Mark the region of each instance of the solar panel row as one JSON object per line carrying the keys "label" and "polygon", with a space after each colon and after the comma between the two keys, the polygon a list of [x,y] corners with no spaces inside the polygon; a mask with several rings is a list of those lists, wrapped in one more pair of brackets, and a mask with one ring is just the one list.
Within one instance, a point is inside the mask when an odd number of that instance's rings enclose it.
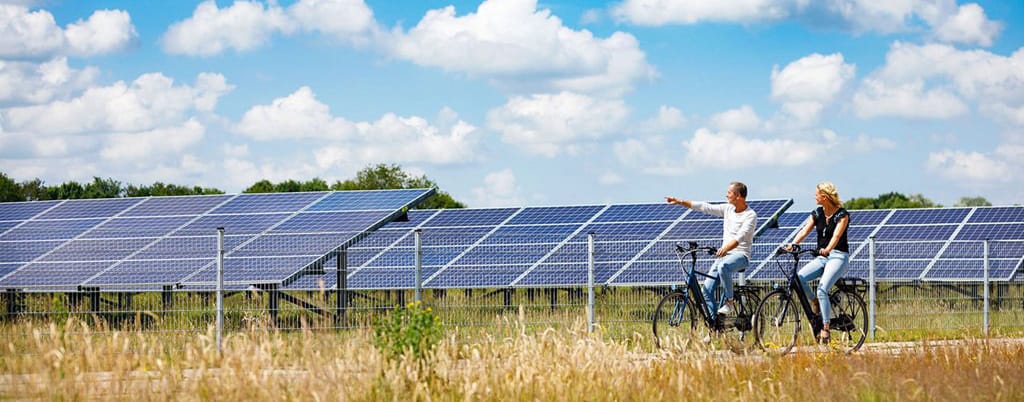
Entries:
{"label": "solar panel row", "polygon": [[[984,256],[982,240],[991,240],[989,275],[994,280],[1010,280],[1024,263],[1024,207],[978,207],[974,208],[942,208],[852,211],[848,236],[852,254],[848,276],[868,277],[870,255],[868,237],[875,236],[876,278],[883,280],[978,280],[982,278]],[[780,226],[790,232],[779,244],[791,241],[810,212],[786,212],[780,219]],[[754,279],[780,279],[782,274],[775,264],[763,263],[754,273]],[[814,247],[813,234],[801,244],[806,247]]]}
{"label": "solar panel row", "polygon": [[159,288],[166,285],[199,286],[210,284],[215,280],[216,228],[226,228],[225,247],[226,282],[237,285],[284,282],[298,275],[303,268],[328,258],[329,254],[348,245],[431,195],[432,189],[256,194],[80,200],[0,204],[0,280],[0,288],[31,288],[64,289],[82,287],[130,287],[134,289]]}
{"label": "solar panel row", "polygon": [[[349,249],[347,286],[352,289],[414,288],[414,230],[421,230],[422,242],[424,287],[439,288],[578,286],[587,281],[587,235],[594,232],[596,238],[596,282],[617,285],[633,283],[655,284],[676,282],[682,275],[672,247],[678,241],[693,240],[716,246],[720,244],[722,235],[722,219],[697,213],[680,207],[660,204],[632,204],[421,211],[409,214],[410,222],[394,222],[378,230]],[[336,284],[336,271],[329,270],[322,275],[307,276],[289,285],[291,289],[333,288]],[[769,218],[792,204],[790,200],[750,201],[750,206],[764,218],[759,220],[760,227],[766,225]]]}

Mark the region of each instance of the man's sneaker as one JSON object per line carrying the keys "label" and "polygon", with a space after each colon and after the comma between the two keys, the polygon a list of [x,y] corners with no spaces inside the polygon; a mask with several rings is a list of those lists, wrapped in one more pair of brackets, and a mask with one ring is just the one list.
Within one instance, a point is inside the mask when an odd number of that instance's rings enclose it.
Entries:
{"label": "man's sneaker", "polygon": [[718,315],[729,315],[733,313],[733,308],[731,304],[729,303],[724,303],[722,307],[720,307],[717,311]]}
{"label": "man's sneaker", "polygon": [[707,344],[711,343],[712,339],[710,332],[709,333],[705,335],[702,339],[702,342],[706,344]]}

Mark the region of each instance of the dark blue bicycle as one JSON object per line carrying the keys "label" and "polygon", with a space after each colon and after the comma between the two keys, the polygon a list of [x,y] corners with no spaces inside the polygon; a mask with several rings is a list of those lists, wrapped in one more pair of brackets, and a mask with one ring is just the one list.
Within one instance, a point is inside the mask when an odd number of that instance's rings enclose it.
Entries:
{"label": "dark blue bicycle", "polygon": [[[710,340],[712,334],[720,336],[733,329],[738,330],[738,336],[723,339],[739,343],[740,348],[746,350],[753,345],[754,337],[751,333],[752,327],[752,315],[760,301],[756,287],[734,286],[735,315],[720,316],[716,313],[722,301],[719,296],[713,301],[710,311],[704,299],[699,278],[712,278],[715,290],[719,287],[720,277],[706,274],[696,270],[697,253],[704,252],[714,256],[718,250],[714,247],[700,246],[695,242],[688,242],[687,248],[680,244],[676,244],[676,253],[679,258],[681,267],[687,278],[684,286],[674,288],[660,300],[653,315],[652,324],[655,342],[659,348],[665,348],[671,345],[684,345],[690,341],[705,335],[697,332],[697,322],[702,321],[708,330],[706,340]],[[686,261],[689,256],[690,264]]]}

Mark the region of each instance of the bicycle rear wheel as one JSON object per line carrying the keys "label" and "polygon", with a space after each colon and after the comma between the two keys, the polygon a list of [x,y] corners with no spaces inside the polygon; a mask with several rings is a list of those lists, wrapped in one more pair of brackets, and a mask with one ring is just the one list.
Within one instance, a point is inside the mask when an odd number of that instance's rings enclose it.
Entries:
{"label": "bicycle rear wheel", "polygon": [[766,295],[759,305],[754,316],[753,327],[757,345],[764,350],[784,354],[788,353],[795,345],[800,328],[800,312],[793,300],[783,289],[778,289]]}
{"label": "bicycle rear wheel", "polygon": [[657,306],[652,318],[652,327],[656,346],[663,349],[673,345],[678,345],[692,338],[696,332],[697,324],[695,310],[687,295],[679,291],[672,291],[661,299]]}
{"label": "bicycle rear wheel", "polygon": [[735,292],[734,298],[736,301],[736,313],[735,317],[725,318],[728,320],[733,320],[733,326],[736,332],[728,334],[736,344],[732,345],[734,349],[737,347],[744,351],[748,350],[756,344],[753,328],[753,318],[760,303],[760,299],[755,291],[750,290],[740,289]]}
{"label": "bicycle rear wheel", "polygon": [[862,346],[866,338],[869,323],[865,304],[862,298],[856,293],[845,290],[838,290],[829,297],[832,307],[832,316],[830,320],[830,329],[832,333],[832,342],[848,353],[856,351]]}

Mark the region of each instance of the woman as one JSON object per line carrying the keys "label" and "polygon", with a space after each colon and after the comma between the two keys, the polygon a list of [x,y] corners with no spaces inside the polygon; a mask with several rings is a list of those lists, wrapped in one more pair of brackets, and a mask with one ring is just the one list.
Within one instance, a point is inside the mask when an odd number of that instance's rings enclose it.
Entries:
{"label": "woman", "polygon": [[799,244],[812,230],[816,230],[817,240],[818,256],[801,268],[798,274],[805,293],[810,297],[811,293],[809,281],[820,278],[816,294],[818,303],[814,303],[815,311],[820,311],[823,326],[818,339],[823,343],[827,343],[830,339],[829,325],[831,309],[828,290],[847,272],[849,257],[849,247],[847,237],[847,229],[850,221],[849,214],[843,207],[834,183],[823,182],[816,186],[815,199],[819,207],[814,210],[803,228],[794,239],[794,244]]}

